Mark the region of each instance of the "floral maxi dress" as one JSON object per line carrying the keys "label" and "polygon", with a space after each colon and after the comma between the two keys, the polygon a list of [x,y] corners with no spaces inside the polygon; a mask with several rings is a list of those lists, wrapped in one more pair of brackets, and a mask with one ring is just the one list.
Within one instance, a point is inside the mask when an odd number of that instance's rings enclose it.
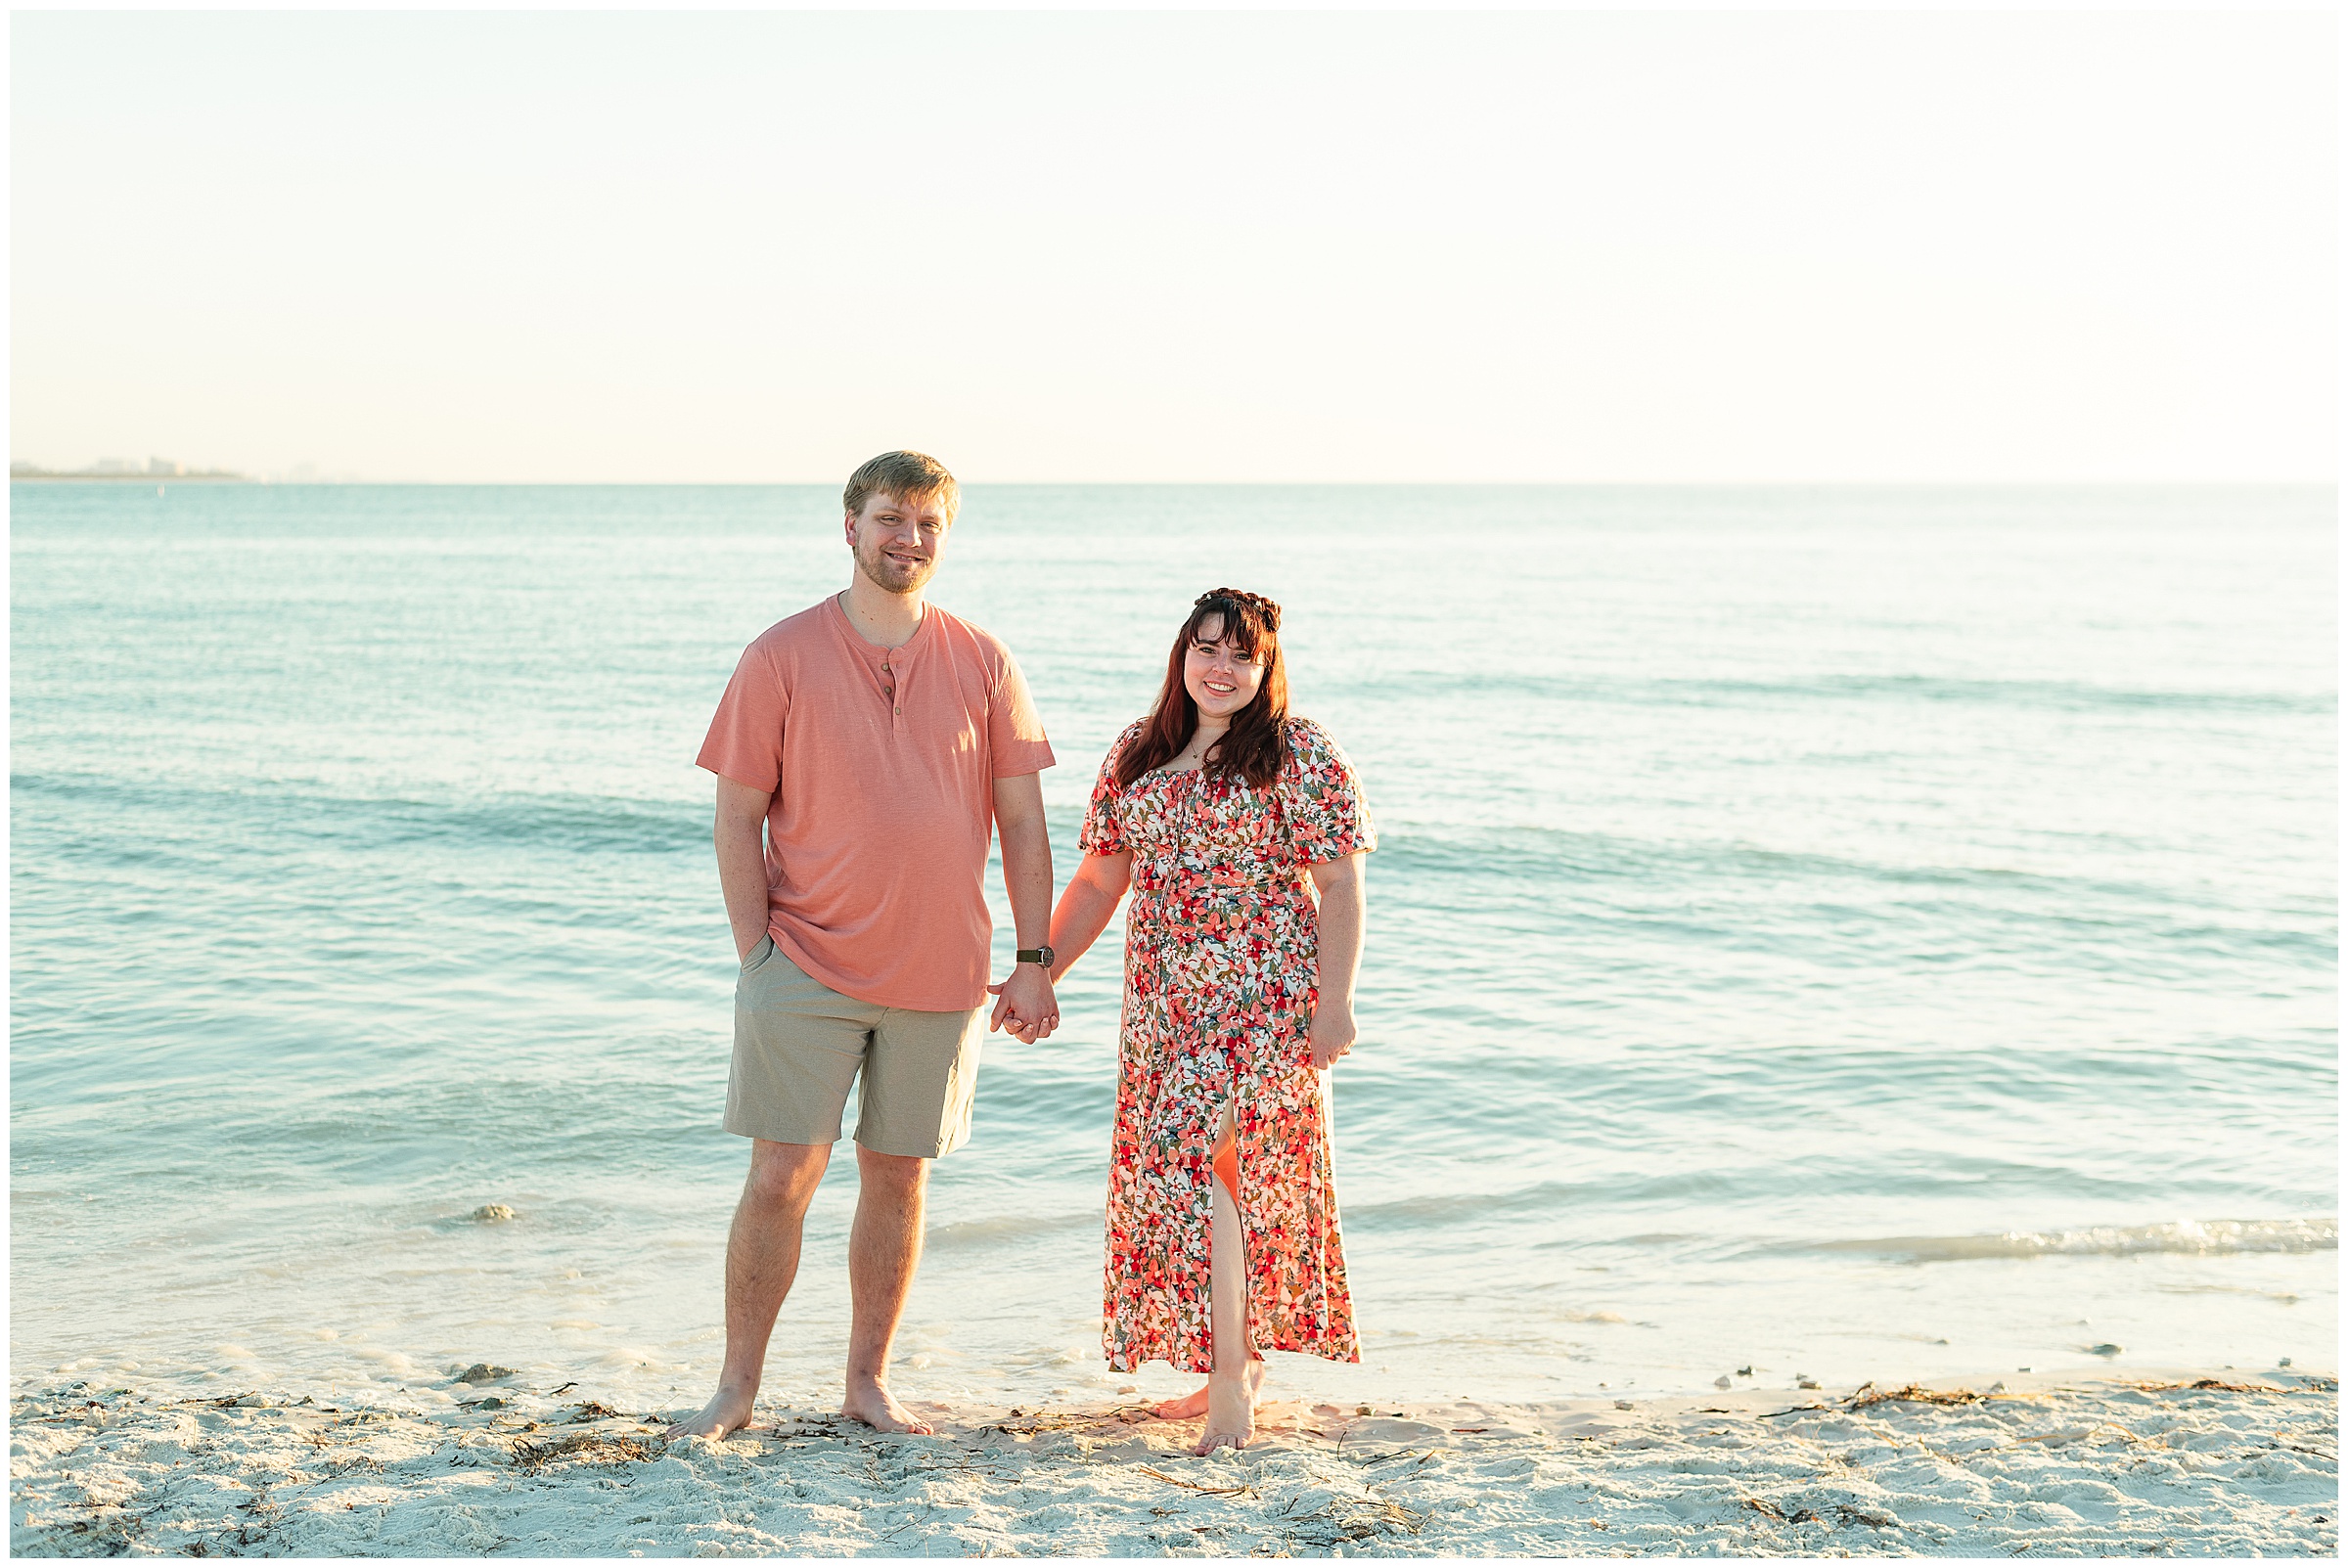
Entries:
{"label": "floral maxi dress", "polygon": [[1119,788],[1114,762],[1145,727],[1130,725],[1105,758],[1079,841],[1087,854],[1132,853],[1119,1076],[1107,1198],[1104,1338],[1110,1367],[1125,1371],[1155,1358],[1195,1371],[1210,1371],[1211,1150],[1225,1105],[1234,1111],[1252,1345],[1359,1361],[1332,1181],[1329,1108],[1305,1040],[1317,984],[1317,908],[1306,868],[1376,848],[1376,837],[1350,762],[1315,722],[1288,718],[1289,763],[1269,788],[1159,771]]}

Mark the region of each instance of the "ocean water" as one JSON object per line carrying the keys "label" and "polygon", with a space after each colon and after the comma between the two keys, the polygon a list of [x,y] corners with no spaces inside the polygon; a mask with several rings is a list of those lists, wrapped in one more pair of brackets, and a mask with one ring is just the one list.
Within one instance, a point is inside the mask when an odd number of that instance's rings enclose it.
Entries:
{"label": "ocean water", "polygon": [[[1297,710],[1325,721],[1358,764],[1378,822],[1357,1053],[1336,1073],[1337,1175],[1366,1357],[1358,1367],[1276,1355],[1287,1387],[1349,1399],[1695,1389],[1749,1366],[1753,1382],[2166,1366],[2332,1366],[2337,1334],[2335,496],[2328,490],[1787,490],[987,487],[971,492],[932,598],[1003,635],[1023,662],[1062,762],[1045,778],[1061,877],[1103,747],[1147,702],[1191,598],[1228,582],[1283,601]],[[637,1409],[700,1402],[719,1361],[721,1250],[746,1146],[719,1131],[735,968],[708,846],[710,781],[691,760],[741,646],[847,579],[831,489],[17,486],[12,488],[11,1376],[434,1400],[454,1366],[485,1359]],[[971,1143],[934,1171],[927,1256],[900,1338],[899,1387],[915,1399],[1077,1399],[1182,1386],[1168,1368],[1112,1378],[1099,1358],[1100,1228],[1118,998],[1115,926],[1066,984],[1058,1038],[989,1046]],[[843,1354],[851,1158],[823,1188],[768,1374],[776,1399],[823,1398]]]}

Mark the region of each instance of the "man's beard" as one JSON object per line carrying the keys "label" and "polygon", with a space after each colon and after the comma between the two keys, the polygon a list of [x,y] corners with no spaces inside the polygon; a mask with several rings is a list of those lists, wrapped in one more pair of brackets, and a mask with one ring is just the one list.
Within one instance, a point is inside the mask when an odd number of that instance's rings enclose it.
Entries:
{"label": "man's beard", "polygon": [[887,593],[901,595],[920,590],[934,575],[938,562],[936,556],[931,556],[915,567],[907,569],[888,558],[882,545],[876,543],[868,547],[860,546],[854,554],[860,573]]}

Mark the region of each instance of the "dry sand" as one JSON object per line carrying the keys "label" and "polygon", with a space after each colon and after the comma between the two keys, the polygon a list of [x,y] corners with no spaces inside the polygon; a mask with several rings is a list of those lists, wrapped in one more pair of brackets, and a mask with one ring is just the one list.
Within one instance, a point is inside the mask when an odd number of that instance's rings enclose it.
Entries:
{"label": "dry sand", "polygon": [[1246,1453],[1191,1457],[1197,1423],[1159,1423],[1134,1411],[935,1410],[937,1438],[885,1438],[813,1411],[760,1409],[759,1425],[728,1442],[660,1442],[657,1412],[623,1413],[501,1382],[455,1388],[470,1406],[438,1411],[290,1405],[261,1396],[191,1401],[78,1385],[18,1397],[12,1422],[12,1547],[17,1554],[473,1555],[1472,1555],[1747,1554],[2138,1555],[2337,1554],[2336,1382],[2291,1373],[2081,1382],[2014,1378],[1984,1392],[1865,1389],[1516,1406],[1464,1403],[1359,1411],[1276,1403]]}

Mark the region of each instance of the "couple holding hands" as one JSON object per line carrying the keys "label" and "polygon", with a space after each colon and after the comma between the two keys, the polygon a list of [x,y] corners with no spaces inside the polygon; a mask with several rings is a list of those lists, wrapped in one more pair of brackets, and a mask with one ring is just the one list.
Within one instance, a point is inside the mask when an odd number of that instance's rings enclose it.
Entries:
{"label": "couple holding hands", "polygon": [[[851,586],[767,630],[743,653],[697,760],[717,776],[714,843],[741,964],[725,1130],[752,1139],[749,1174],[731,1228],[725,1270],[726,1355],[715,1397],[670,1435],[723,1435],[749,1423],[772,1327],[798,1267],[803,1219],[838,1137],[850,1085],[862,1074],[856,1142],[861,1186],[848,1250],[853,1310],[842,1412],[886,1432],[929,1432],[887,1389],[888,1355],[922,1249],[926,1165],[968,1140],[982,1036],[997,1025],[1031,1044],[1059,1025],[1054,986],[1091,946],[1129,892],[1120,1059],[1107,1200],[1103,1340],[1114,1370],[1155,1359],[1207,1375],[1203,1390],[1155,1408],[1160,1417],[1204,1420],[1197,1453],[1248,1442],[1268,1348],[1358,1362],[1332,1176],[1326,1072],[1353,1044],[1352,997],[1364,931],[1363,861],[1376,839],[1351,765],[1317,724],[1288,714],[1276,604],[1232,588],[1200,595],[1180,629],[1154,708],[1120,734],[1103,761],[1079,839],[1083,859],[1056,907],[1039,772],[1056,761],[1016,661],[991,635],[924,602],[959,506],[956,480],[934,458],[895,451],[861,467],[843,495]],[[987,985],[991,926],[981,881],[996,833],[1019,947],[1010,975]]]}

